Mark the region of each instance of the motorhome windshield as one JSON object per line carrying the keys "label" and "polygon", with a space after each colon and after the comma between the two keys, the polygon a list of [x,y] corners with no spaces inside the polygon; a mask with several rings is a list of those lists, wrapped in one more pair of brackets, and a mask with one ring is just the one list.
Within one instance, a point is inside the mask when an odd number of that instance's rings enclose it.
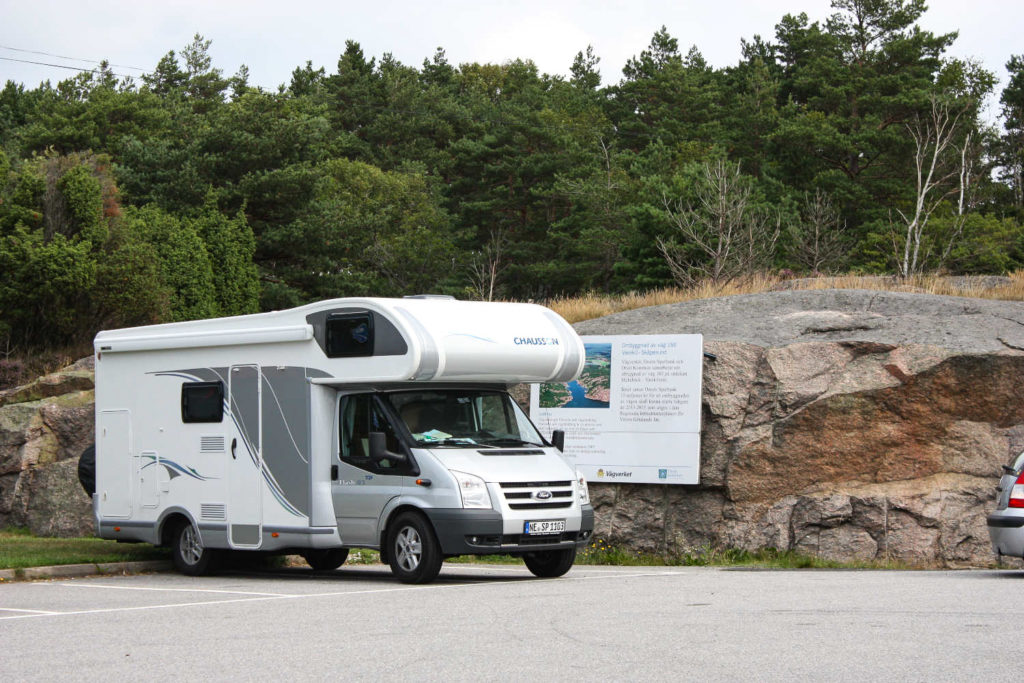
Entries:
{"label": "motorhome windshield", "polygon": [[461,447],[479,445],[495,447],[540,446],[544,444],[543,439],[523,412],[506,392],[465,389],[445,389],[388,393],[387,398],[407,427],[418,445],[425,447]]}

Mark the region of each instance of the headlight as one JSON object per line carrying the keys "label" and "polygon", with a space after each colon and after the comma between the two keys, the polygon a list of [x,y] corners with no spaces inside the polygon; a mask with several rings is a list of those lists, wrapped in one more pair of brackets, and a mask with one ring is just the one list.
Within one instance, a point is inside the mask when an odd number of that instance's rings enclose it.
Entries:
{"label": "headlight", "polygon": [[580,505],[589,504],[590,502],[589,490],[585,476],[577,469],[575,473],[576,475],[578,486],[578,497]]}
{"label": "headlight", "polygon": [[462,500],[463,508],[492,509],[492,504],[486,484],[483,479],[474,475],[456,471],[450,471],[457,481]]}

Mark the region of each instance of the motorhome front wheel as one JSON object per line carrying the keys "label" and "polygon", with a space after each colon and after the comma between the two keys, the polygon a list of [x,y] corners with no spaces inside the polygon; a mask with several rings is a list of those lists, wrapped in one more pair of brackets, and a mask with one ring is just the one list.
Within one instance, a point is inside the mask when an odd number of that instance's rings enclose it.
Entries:
{"label": "motorhome front wheel", "polygon": [[576,547],[561,550],[540,551],[528,553],[523,556],[524,562],[528,569],[536,576],[544,578],[552,578],[564,575],[573,566],[576,555]]}
{"label": "motorhome front wheel", "polygon": [[390,527],[388,538],[388,559],[393,572],[403,583],[428,583],[436,577],[440,570],[443,559],[438,542],[430,525],[421,515],[411,512],[405,512],[398,516]]}

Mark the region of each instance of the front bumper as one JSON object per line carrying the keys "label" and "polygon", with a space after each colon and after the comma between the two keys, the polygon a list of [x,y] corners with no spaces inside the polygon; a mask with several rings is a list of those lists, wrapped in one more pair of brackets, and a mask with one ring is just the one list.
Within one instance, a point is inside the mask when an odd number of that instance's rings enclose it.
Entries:
{"label": "front bumper", "polygon": [[987,520],[987,525],[993,550],[997,554],[1015,557],[1024,557],[1024,514],[1008,514],[1001,511],[988,515]]}
{"label": "front bumper", "polygon": [[537,536],[503,533],[503,519],[501,513],[493,510],[441,509],[428,509],[424,511],[432,524],[444,555],[483,554],[517,554],[534,551],[563,549],[584,546],[592,535],[594,526],[594,511],[590,504],[581,506],[580,530],[567,530],[560,534]]}

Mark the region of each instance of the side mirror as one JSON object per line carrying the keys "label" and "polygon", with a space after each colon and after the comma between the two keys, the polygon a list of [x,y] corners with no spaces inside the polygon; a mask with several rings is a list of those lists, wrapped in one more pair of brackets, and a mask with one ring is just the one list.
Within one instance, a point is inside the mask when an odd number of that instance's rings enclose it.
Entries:
{"label": "side mirror", "polygon": [[403,453],[388,452],[386,444],[386,435],[382,432],[370,432],[369,437],[370,459],[376,463],[386,460],[396,463],[404,463],[408,461],[408,457]]}
{"label": "side mirror", "polygon": [[552,445],[560,451],[564,452],[565,432],[562,430],[555,430],[552,432],[551,441]]}

